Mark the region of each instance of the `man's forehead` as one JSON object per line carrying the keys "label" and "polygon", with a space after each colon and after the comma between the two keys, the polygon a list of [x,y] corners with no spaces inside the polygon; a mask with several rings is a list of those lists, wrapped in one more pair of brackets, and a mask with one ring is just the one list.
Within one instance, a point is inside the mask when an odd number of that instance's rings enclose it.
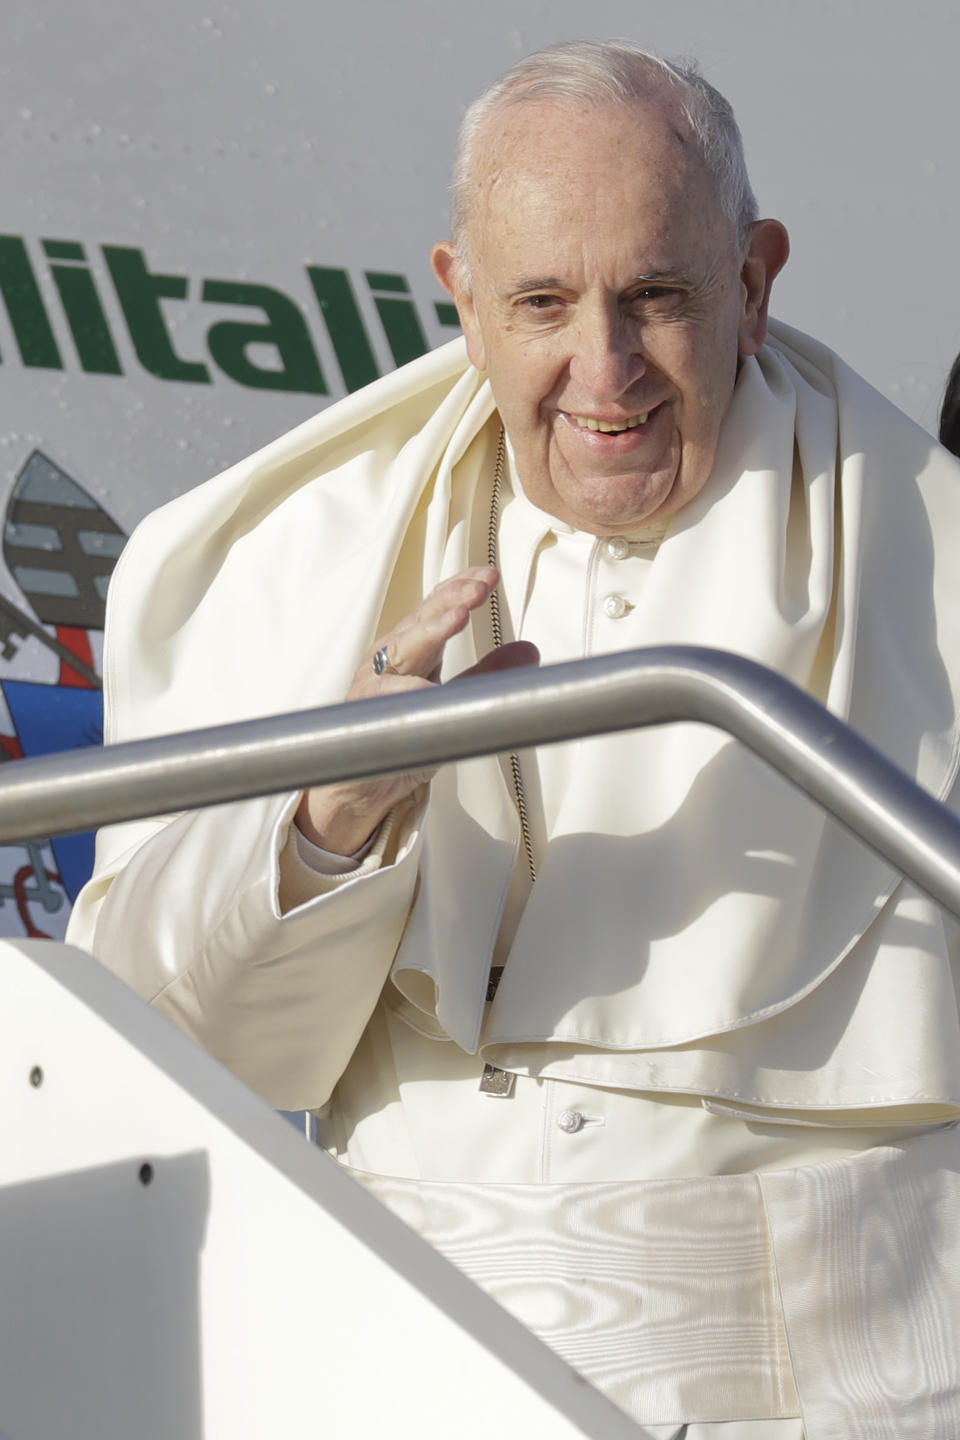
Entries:
{"label": "man's forehead", "polygon": [[656,156],[670,154],[678,161],[699,159],[695,140],[678,96],[664,86],[647,98],[623,103],[548,97],[503,103],[490,113],[479,133],[475,154],[474,182],[482,185],[515,169],[564,163],[568,157],[591,157],[600,162],[631,151],[634,160],[646,153]]}
{"label": "man's forehead", "polygon": [[513,218],[522,215],[524,224],[536,224],[537,211],[543,211],[545,223],[556,225],[558,211],[571,217],[593,206],[601,209],[621,203],[629,208],[708,209],[717,190],[697,146],[673,97],[669,105],[649,102],[602,106],[570,101],[526,101],[504,108],[490,117],[477,149],[472,188],[471,221],[485,228],[492,222],[498,231],[512,229]]}
{"label": "man's forehead", "polygon": [[637,273],[668,279],[675,270],[685,270],[705,240],[715,246],[721,215],[716,189],[696,145],[679,130],[676,104],[597,106],[567,102],[526,102],[504,109],[500,123],[489,127],[482,164],[477,166],[471,226],[489,261],[514,288],[533,289],[537,280],[562,278],[567,248],[573,260],[585,237],[613,261],[624,278],[633,265]]}

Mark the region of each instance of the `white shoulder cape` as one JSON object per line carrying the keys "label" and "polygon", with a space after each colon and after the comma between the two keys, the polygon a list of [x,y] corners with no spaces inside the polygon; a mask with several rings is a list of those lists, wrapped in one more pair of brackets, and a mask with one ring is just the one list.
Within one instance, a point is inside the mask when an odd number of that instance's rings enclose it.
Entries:
{"label": "white shoulder cape", "polygon": [[[418,895],[392,975],[396,1003],[414,1023],[511,1068],[637,1089],[695,1091],[730,1109],[836,1112],[911,1108],[919,1119],[960,1111],[960,1035],[944,924],[935,907],[734,742],[701,727],[681,725],[586,742],[493,1008],[483,1007],[487,968],[516,844],[509,799],[495,759],[443,773],[434,784]],[[489,387],[456,341],[337,405],[143,522],[118,565],[108,607],[106,739],[116,741],[332,702],[343,696],[363,649],[443,576],[478,558],[470,523],[475,488],[489,483],[498,424]],[[671,525],[642,596],[645,644],[687,643],[731,649],[775,668],[812,692],[939,797],[947,797],[957,773],[960,678],[960,467],[822,345],[776,325],[767,346],[743,364],[710,483]],[[121,826],[102,839],[97,864],[107,865],[130,841]],[[451,672],[474,657],[468,635],[451,648]]]}

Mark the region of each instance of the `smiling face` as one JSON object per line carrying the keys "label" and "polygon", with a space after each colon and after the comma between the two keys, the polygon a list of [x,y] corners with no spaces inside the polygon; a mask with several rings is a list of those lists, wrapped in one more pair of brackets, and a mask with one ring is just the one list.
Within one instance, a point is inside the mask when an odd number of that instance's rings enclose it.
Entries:
{"label": "smiling face", "polygon": [[435,247],[435,271],[457,301],[472,363],[487,371],[525,491],[534,504],[576,528],[601,535],[627,532],[669,517],[695,497],[710,477],[722,422],[736,381],[738,354],[752,353],[762,343],[769,283],[785,257],[786,235],[774,221],[757,226],[746,262],[739,254],[733,225],[720,208],[714,184],[683,122],[668,104],[599,108],[552,101],[527,101],[492,114],[478,148],[469,236],[472,284],[464,287],[452,245]]}

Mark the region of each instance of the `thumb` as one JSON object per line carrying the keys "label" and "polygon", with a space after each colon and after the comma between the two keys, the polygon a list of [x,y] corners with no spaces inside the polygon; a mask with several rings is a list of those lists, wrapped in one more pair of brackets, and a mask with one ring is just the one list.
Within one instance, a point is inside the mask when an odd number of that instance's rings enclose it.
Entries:
{"label": "thumb", "polygon": [[508,669],[539,665],[540,655],[538,648],[530,642],[518,641],[508,643],[487,653],[474,665],[452,678],[455,680],[471,676],[486,674]]}

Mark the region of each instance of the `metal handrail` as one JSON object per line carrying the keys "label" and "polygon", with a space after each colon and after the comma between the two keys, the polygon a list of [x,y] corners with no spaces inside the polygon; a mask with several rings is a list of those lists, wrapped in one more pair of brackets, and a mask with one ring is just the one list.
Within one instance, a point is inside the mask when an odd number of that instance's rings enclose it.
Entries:
{"label": "metal handrail", "polygon": [[4,766],[0,778],[0,845],[86,830],[103,824],[168,813],[331,782],[427,768],[457,760],[667,722],[696,721],[719,727],[747,745],[941,904],[960,916],[960,820],[842,721],[781,675],[745,658],[717,650],[676,646],[626,652],[546,667],[478,676],[411,694],[360,701],[91,750],[67,752]]}

